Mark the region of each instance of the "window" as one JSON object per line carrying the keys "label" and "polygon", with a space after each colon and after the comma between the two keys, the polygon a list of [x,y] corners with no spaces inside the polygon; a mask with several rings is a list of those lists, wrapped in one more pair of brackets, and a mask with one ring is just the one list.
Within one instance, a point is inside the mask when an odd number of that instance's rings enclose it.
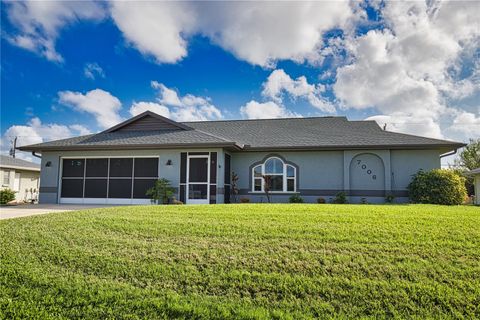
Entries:
{"label": "window", "polygon": [[3,170],[3,185],[10,185],[10,172],[9,170],[5,170],[4,172]]}
{"label": "window", "polygon": [[85,164],[85,159],[63,159],[62,172],[62,184],[61,197],[76,198],[83,198],[84,192],[84,186]]}
{"label": "window", "polygon": [[272,157],[267,159],[264,163],[253,167],[252,172],[252,192],[264,192],[264,181],[263,176],[270,176],[270,192],[296,192],[296,168],[289,164],[284,163],[280,158]]}

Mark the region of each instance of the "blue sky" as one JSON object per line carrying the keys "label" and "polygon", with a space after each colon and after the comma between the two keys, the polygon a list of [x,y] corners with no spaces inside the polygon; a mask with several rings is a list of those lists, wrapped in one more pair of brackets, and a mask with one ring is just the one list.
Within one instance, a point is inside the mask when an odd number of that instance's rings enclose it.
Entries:
{"label": "blue sky", "polygon": [[363,3],[334,2],[298,3],[233,3],[92,2],[2,2],[1,85],[1,114],[2,152],[7,152],[12,136],[18,136],[21,145],[98,131],[149,108],[179,121],[202,120],[344,115],[353,120],[373,119],[390,130],[463,141],[480,137],[480,91],[479,6],[474,3],[385,3],[374,1]]}

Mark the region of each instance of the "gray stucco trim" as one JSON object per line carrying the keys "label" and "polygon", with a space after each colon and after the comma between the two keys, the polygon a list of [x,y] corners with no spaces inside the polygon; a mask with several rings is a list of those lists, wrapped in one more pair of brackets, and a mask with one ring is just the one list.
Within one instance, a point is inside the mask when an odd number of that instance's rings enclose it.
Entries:
{"label": "gray stucco trim", "polygon": [[58,192],[58,188],[56,187],[40,187],[39,190],[40,192],[45,193],[56,193]]}
{"label": "gray stucco trim", "polygon": [[[253,164],[249,166],[249,191],[253,190],[252,171],[255,166],[262,164],[267,160],[270,158],[275,157],[281,159],[284,163],[292,166],[295,167],[296,171],[296,184],[295,188],[298,192],[299,188],[300,174],[299,166],[291,161],[287,161],[283,156],[277,153],[270,153],[265,156],[262,160],[254,162]],[[294,192],[289,192],[292,193],[296,193]]]}

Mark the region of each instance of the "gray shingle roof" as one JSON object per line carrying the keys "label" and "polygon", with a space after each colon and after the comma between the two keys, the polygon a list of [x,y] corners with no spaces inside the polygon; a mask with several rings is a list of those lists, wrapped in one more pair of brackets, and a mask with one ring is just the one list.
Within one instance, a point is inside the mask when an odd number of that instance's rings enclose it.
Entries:
{"label": "gray shingle roof", "polygon": [[0,167],[5,168],[15,168],[31,170],[39,171],[40,170],[40,166],[39,164],[24,160],[3,155],[0,155]]}
{"label": "gray shingle roof", "polygon": [[[175,130],[141,131],[115,131],[109,130],[96,134],[42,143],[18,148],[22,150],[40,151],[45,150],[75,150],[102,148],[116,149],[147,148],[198,147],[216,146],[247,150],[320,149],[397,148],[432,148],[452,150],[464,146],[461,143],[391,132],[382,130],[375,121],[349,121],[344,117],[318,117],[310,118],[267,119],[257,120],[239,120],[183,122],[187,129]],[[134,118],[139,119],[152,114],[148,112]],[[128,119],[124,125],[131,125],[132,121]],[[121,124],[113,128],[122,128]]]}
{"label": "gray shingle roof", "polygon": [[379,146],[401,147],[424,146],[450,147],[453,146],[460,147],[464,144],[454,142],[392,132],[382,130],[375,121],[349,121],[344,117],[320,117],[315,118],[299,118],[256,120],[221,121],[201,122],[192,122],[184,123],[193,128],[232,140],[245,145],[249,145],[251,149],[260,148],[324,148],[374,147]]}
{"label": "gray shingle roof", "polygon": [[196,145],[210,145],[229,146],[235,144],[233,142],[207,134],[198,130],[174,130],[170,131],[164,130],[159,131],[148,131],[106,132],[47,142],[28,146],[20,147],[19,150],[40,150],[53,149],[57,150],[68,149],[123,148],[140,148],[143,146],[174,147],[178,147]]}

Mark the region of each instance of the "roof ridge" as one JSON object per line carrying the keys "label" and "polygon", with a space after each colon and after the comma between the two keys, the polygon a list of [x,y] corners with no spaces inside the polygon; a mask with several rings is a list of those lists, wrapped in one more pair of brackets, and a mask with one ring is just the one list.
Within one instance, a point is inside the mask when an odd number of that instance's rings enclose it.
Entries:
{"label": "roof ridge", "polygon": [[214,120],[210,120],[192,121],[188,121],[178,122],[181,123],[185,124],[192,123],[202,123],[223,122],[232,122],[263,121],[272,121],[293,120],[298,120],[319,119],[345,119],[350,122],[350,120],[348,120],[346,116],[319,116],[315,117],[296,117],[276,118],[254,119],[236,119]]}

